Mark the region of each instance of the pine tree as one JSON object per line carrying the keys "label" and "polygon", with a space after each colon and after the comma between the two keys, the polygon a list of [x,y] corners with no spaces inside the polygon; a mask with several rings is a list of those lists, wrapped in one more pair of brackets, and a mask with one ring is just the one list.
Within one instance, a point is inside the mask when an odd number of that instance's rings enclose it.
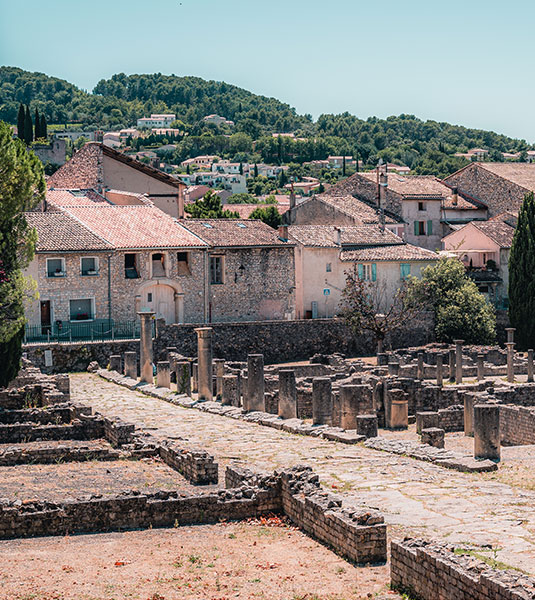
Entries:
{"label": "pine tree", "polygon": [[34,119],[34,139],[36,140],[42,137],[41,135],[40,128],[40,118],[38,109],[36,106],[35,110]]}
{"label": "pine tree", "polygon": [[257,178],[258,176],[258,167],[256,163],[255,162],[254,169],[254,177]]}
{"label": "pine tree", "polygon": [[47,130],[47,124],[46,119],[44,114],[41,114],[40,133],[41,135],[44,139],[48,139]]}
{"label": "pine tree", "polygon": [[535,347],[535,280],[533,276],[535,269],[535,201],[533,191],[525,196],[518,218],[518,222],[513,239],[509,260],[509,317],[511,326],[516,328],[515,338],[519,349],[524,350]]}
{"label": "pine tree", "polygon": [[24,140],[26,145],[30,145],[33,140],[33,126],[32,119],[30,113],[29,107],[30,106],[26,105],[25,113],[24,134]]}
{"label": "pine tree", "polygon": [[23,104],[21,103],[19,107],[17,119],[17,134],[20,139],[24,139],[24,135],[25,115],[25,110]]}

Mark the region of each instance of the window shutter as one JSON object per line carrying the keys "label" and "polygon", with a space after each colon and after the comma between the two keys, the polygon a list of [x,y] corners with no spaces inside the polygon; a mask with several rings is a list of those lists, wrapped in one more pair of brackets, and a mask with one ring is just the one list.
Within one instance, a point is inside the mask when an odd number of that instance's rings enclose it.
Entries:
{"label": "window shutter", "polygon": [[417,236],[419,235],[419,223],[420,222],[416,221],[414,223],[414,235]]}
{"label": "window shutter", "polygon": [[377,277],[377,272],[376,263],[372,263],[371,268],[372,281],[376,281]]}
{"label": "window shutter", "polygon": [[401,263],[400,266],[400,276],[402,280],[405,280],[410,274],[411,265],[407,263]]}
{"label": "window shutter", "polygon": [[432,220],[428,220],[427,223],[427,235],[432,235],[433,231]]}
{"label": "window shutter", "polygon": [[365,279],[364,278],[364,269],[362,264],[358,264],[357,266],[358,270],[358,278],[361,280]]}

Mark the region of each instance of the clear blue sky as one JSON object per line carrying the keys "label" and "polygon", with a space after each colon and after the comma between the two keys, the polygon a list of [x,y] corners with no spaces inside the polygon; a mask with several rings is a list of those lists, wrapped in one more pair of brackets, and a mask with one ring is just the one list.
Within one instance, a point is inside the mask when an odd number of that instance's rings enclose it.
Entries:
{"label": "clear blue sky", "polygon": [[[115,73],[163,72],[221,80],[291,103],[301,113],[321,114],[348,111],[362,118],[404,113],[486,129],[535,141],[533,106],[535,91],[533,31],[535,23],[535,0],[352,0],[270,0],[263,2],[240,0],[41,0],[0,0],[0,64],[15,66],[64,78],[89,91],[99,80]],[[21,35],[18,28],[22,12],[25,16],[24,28],[29,37]]]}

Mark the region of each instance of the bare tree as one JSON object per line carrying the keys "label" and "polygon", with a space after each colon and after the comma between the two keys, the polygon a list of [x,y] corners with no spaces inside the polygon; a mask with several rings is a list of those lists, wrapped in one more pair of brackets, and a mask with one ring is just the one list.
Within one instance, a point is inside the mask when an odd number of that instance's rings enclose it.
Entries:
{"label": "bare tree", "polygon": [[348,324],[357,335],[367,331],[372,334],[377,345],[377,353],[383,352],[384,342],[389,333],[404,325],[421,311],[418,307],[406,305],[407,289],[405,283],[399,288],[393,298],[389,298],[386,283],[361,279],[353,273],[346,272],[346,285],[342,293],[341,309],[340,313]]}

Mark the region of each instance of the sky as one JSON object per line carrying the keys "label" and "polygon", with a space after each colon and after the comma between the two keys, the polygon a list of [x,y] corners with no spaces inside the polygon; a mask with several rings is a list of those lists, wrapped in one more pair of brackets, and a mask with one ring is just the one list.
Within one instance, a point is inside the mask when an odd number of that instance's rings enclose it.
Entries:
{"label": "sky", "polygon": [[[63,78],[90,92],[99,80],[120,72],[190,75],[232,83],[258,94],[275,97],[316,118],[322,113],[350,112],[361,118],[404,114],[494,131],[535,142],[535,120],[532,113],[535,94],[533,31],[535,24],[535,0],[369,0],[266,0],[260,3],[255,0],[77,0],[0,0],[0,63]],[[29,18],[25,23],[25,36],[13,25],[21,22],[21,7]]]}

